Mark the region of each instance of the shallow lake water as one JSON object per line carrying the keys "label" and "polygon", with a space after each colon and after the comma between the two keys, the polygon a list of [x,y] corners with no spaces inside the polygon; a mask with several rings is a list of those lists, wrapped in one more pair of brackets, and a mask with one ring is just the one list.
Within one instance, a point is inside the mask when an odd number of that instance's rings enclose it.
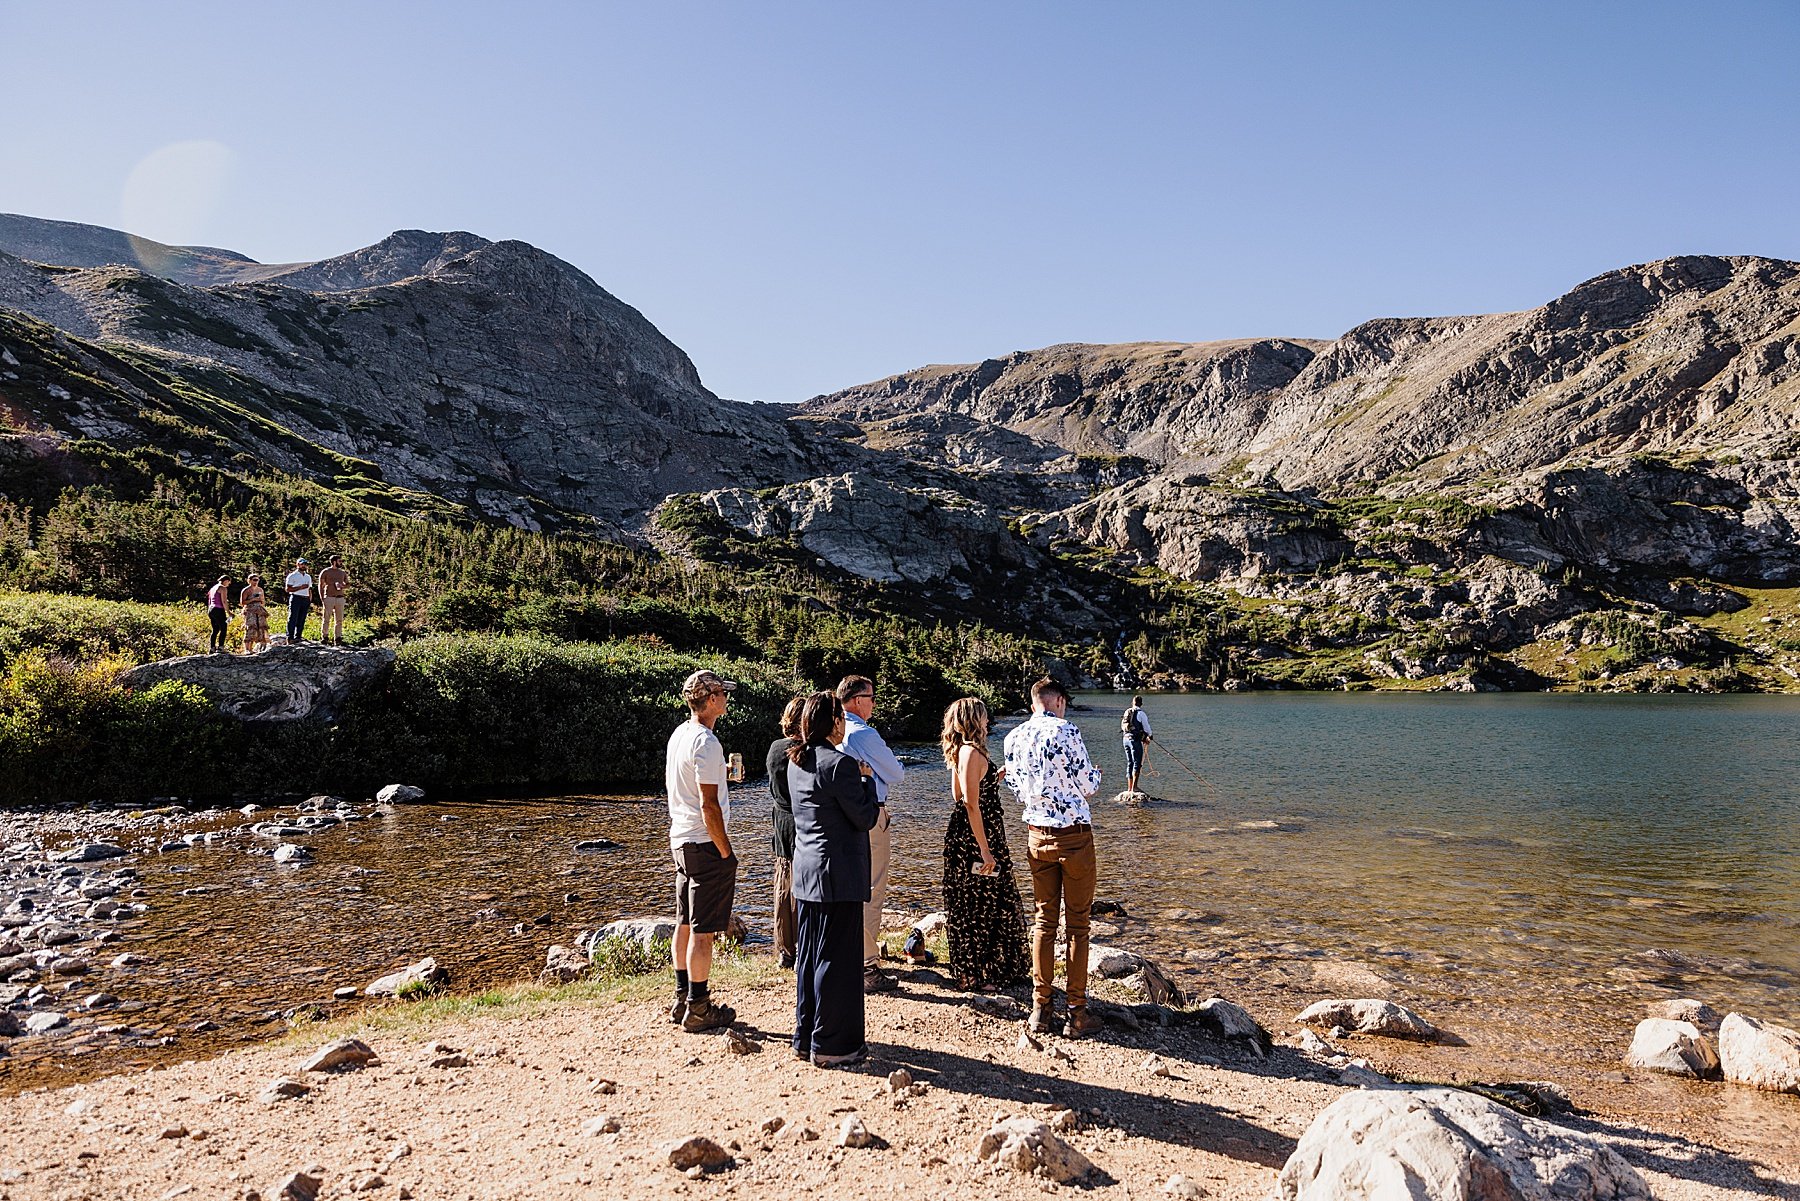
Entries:
{"label": "shallow lake water", "polygon": [[[1288,694],[1150,696],[1147,708],[1157,732],[1142,785],[1154,800],[1130,807],[1110,799],[1124,784],[1116,695],[1083,696],[1074,714],[1107,778],[1094,805],[1103,894],[1127,907],[1102,938],[1158,957],[1189,991],[1243,1000],[1278,1029],[1309,998],[1382,995],[1415,1007],[1472,1045],[1411,1069],[1612,1079],[1642,1110],[1716,1108],[1719,1120],[1765,1125],[1774,1141],[1800,1142],[1800,1104],[1717,1086],[1623,1080],[1617,1062],[1647,1001],[1678,995],[1800,1027],[1800,699],[1779,697],[1420,696]],[[665,810],[659,797],[476,800],[407,806],[305,838],[317,861],[298,869],[275,866],[233,810],[182,827],[236,832],[211,845],[133,860],[152,907],[113,948],[144,955],[146,963],[89,980],[128,1003],[109,1033],[83,1022],[60,1037],[16,1040],[0,1071],[5,1092],[270,1036],[296,1005],[338,1014],[362,1002],[332,1002],[332,992],[431,953],[463,988],[518,979],[541,967],[545,948],[610,919],[671,910]],[[891,796],[897,846],[891,909],[938,909],[941,842],[949,805],[946,776],[931,747]],[[744,868],[738,908],[759,932],[769,928],[767,789],[754,781],[738,790],[732,827]],[[575,851],[576,840],[617,841],[615,850]],[[1008,795],[1015,855],[1023,836]],[[758,764],[763,746],[731,747]]]}

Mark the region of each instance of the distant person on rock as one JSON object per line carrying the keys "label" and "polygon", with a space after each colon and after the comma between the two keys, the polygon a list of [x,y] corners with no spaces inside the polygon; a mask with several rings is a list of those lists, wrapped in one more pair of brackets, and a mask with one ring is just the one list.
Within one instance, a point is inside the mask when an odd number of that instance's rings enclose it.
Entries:
{"label": "distant person on rock", "polygon": [[1028,1025],[1036,1033],[1050,1030],[1054,998],[1055,945],[1060,913],[1066,921],[1066,1037],[1078,1038],[1100,1029],[1101,1022],[1086,1011],[1091,906],[1096,890],[1097,868],[1088,798],[1098,790],[1102,773],[1092,764],[1078,727],[1064,718],[1069,697],[1053,679],[1041,678],[1031,688],[1033,716],[1010,732],[1004,740],[1006,783],[1023,801],[1035,910],[1033,929],[1033,1005]]}
{"label": "distant person on rock", "polygon": [[844,677],[835,693],[845,713],[844,734],[837,748],[871,769],[880,814],[870,833],[871,869],[871,894],[864,911],[864,985],[867,992],[889,991],[899,987],[897,978],[880,968],[880,935],[883,910],[888,893],[892,843],[891,815],[887,805],[888,791],[904,777],[905,769],[876,729],[869,724],[874,709],[875,685],[868,677],[853,675]]}
{"label": "distant person on rock", "polygon": [[286,638],[288,645],[297,645],[302,641],[305,622],[309,613],[314,589],[314,580],[308,569],[309,563],[304,557],[296,559],[294,570],[287,575],[285,582],[285,590],[288,602],[288,617]]}
{"label": "distant person on rock", "polygon": [[229,588],[232,577],[222,574],[207,595],[208,615],[210,627],[209,653],[223,653],[227,651],[226,638],[229,616]]}
{"label": "distant person on rock", "polygon": [[1127,766],[1126,792],[1139,792],[1139,776],[1144,760],[1145,743],[1152,740],[1151,724],[1143,707],[1144,699],[1141,695],[1133,696],[1132,705],[1125,710],[1121,718],[1121,728]]}
{"label": "distant person on rock", "polygon": [[992,764],[988,751],[990,713],[980,699],[967,697],[953,702],[945,711],[940,744],[949,774],[953,804],[945,837],[943,886],[950,965],[960,988],[987,992],[1023,981],[1029,973],[1023,909],[1006,840],[999,785],[1005,770]]}
{"label": "distant person on rock", "polygon": [[715,936],[727,932],[733,905],[738,866],[728,834],[730,807],[727,758],[713,729],[728,707],[729,695],[738,685],[703,669],[687,676],[682,693],[691,715],[669,737],[666,753],[666,778],[671,852],[676,868],[676,932],[671,951],[677,992],[670,1010],[670,1019],[692,1033],[720,1028],[735,1020],[735,1010],[711,1000],[708,984]]}
{"label": "distant person on rock", "polygon": [[793,968],[797,949],[796,913],[792,887],[795,830],[787,768],[790,761],[790,749],[800,744],[800,723],[806,697],[797,695],[789,701],[781,716],[781,736],[770,745],[765,761],[772,800],[771,820],[773,829],[771,843],[774,859],[773,884],[774,938],[781,968]]}
{"label": "distant person on rock", "polygon": [[244,620],[244,651],[248,653],[269,647],[267,602],[261,576],[251,572],[239,598]]}
{"label": "distant person on rock", "polygon": [[329,565],[318,575],[318,587],[321,594],[321,641],[329,645],[343,646],[342,630],[349,576],[341,565],[340,556],[330,556]]}
{"label": "distant person on rock", "polygon": [[873,769],[836,747],[844,741],[845,710],[833,693],[822,691],[807,698],[800,719],[800,740],[789,749],[788,782],[796,830],[793,887],[797,911],[796,1005],[793,1044],[795,1055],[821,1067],[840,1067],[860,1062],[865,1056],[864,914],[871,891],[871,829],[880,820]]}

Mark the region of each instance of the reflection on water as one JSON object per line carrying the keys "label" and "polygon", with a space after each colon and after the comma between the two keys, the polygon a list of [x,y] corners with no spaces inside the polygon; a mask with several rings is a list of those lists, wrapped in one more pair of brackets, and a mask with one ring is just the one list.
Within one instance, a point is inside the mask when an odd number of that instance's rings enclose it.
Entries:
{"label": "reflection on water", "polygon": [[[1107,938],[1158,954],[1190,987],[1263,1000],[1272,1019],[1295,997],[1391,995],[1482,1045],[1487,1060],[1613,1067],[1646,1000],[1679,995],[1800,1026],[1800,702],[1786,698],[1454,697],[1266,694],[1149,697],[1157,737],[1142,784],[1157,800],[1131,808],[1107,800],[1124,776],[1114,696],[1086,697],[1077,717],[1108,780],[1095,806],[1103,894],[1124,900],[1129,914]],[[407,807],[310,838],[318,862],[299,869],[276,868],[247,837],[138,862],[154,907],[123,944],[150,961],[105,983],[133,1006],[130,1035],[90,1035],[43,1062],[20,1040],[5,1087],[196,1049],[195,1022],[220,1022],[214,1041],[265,1037],[283,1010],[315,1002],[332,1011],[331,993],[428,953],[438,956],[463,987],[516,979],[541,966],[545,946],[612,918],[671,910],[665,810],[656,799],[575,797]],[[892,908],[937,909],[942,832],[950,809],[945,772],[928,750],[890,798],[897,842]],[[768,927],[767,791],[755,782],[739,790],[733,832],[744,866],[738,905],[755,926]],[[573,843],[601,836],[621,847],[578,853]],[[1166,751],[1200,771],[1198,783]]]}

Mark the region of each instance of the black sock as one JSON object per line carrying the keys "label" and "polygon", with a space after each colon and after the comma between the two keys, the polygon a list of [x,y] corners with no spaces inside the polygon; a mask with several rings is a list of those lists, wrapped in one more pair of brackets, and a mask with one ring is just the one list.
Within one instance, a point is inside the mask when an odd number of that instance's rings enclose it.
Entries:
{"label": "black sock", "polygon": [[689,974],[686,970],[678,969],[674,972],[678,994],[686,995],[689,987]]}
{"label": "black sock", "polygon": [[708,981],[690,981],[688,987],[688,997],[690,1004],[708,1001]]}

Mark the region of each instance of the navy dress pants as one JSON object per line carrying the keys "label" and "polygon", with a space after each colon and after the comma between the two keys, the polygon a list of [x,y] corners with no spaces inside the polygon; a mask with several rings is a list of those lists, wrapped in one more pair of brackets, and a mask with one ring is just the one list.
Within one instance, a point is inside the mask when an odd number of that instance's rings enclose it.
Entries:
{"label": "navy dress pants", "polygon": [[863,933],[863,902],[810,902],[797,899],[796,997],[794,1047],[799,1054],[845,1055],[864,1046]]}

